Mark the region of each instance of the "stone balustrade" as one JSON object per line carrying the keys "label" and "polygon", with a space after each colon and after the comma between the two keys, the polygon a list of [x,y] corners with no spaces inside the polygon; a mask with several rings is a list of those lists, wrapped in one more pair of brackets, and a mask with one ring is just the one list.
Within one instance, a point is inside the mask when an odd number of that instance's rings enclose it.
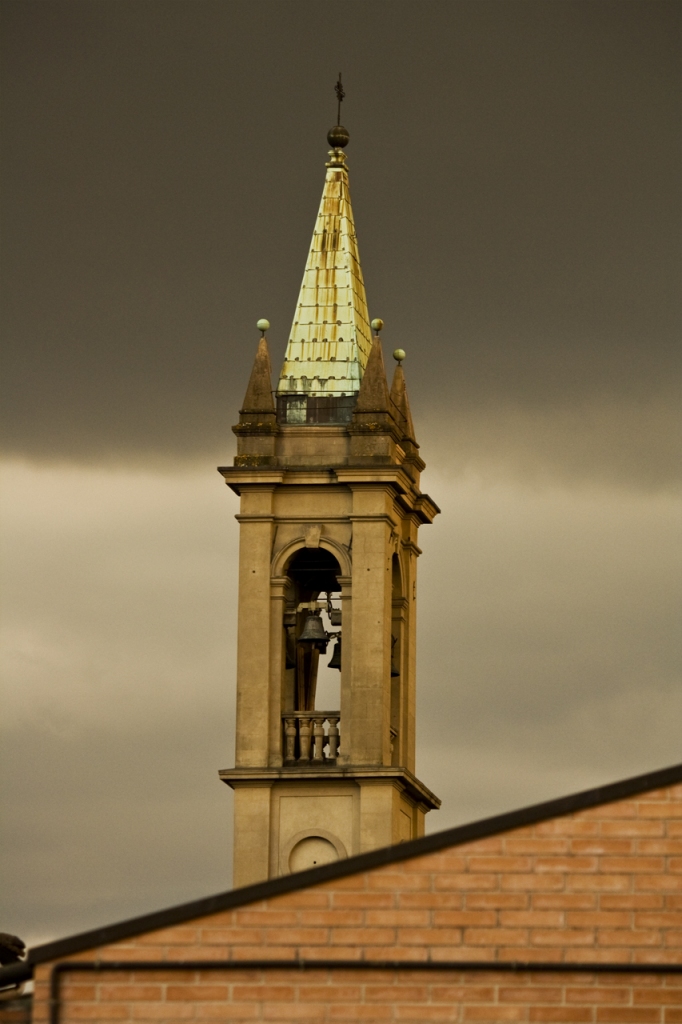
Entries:
{"label": "stone balustrade", "polygon": [[308,712],[285,712],[282,716],[284,736],[284,765],[303,765],[318,766],[324,764],[335,764],[338,752],[340,734],[339,729],[340,711],[310,711]]}

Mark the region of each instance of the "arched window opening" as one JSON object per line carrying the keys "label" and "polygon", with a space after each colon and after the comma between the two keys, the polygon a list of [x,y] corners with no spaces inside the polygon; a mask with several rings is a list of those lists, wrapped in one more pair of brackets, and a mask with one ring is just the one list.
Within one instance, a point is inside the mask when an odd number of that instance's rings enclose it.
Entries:
{"label": "arched window opening", "polygon": [[338,592],[341,588],[337,578],[342,573],[337,559],[328,551],[322,548],[303,548],[295,553],[289,563],[287,575],[297,588],[299,601],[309,601],[314,600],[322,593],[331,593]]}
{"label": "arched window opening", "polygon": [[[336,750],[329,737],[338,734],[338,709],[340,702],[341,633],[340,575],[341,568],[336,558],[324,548],[302,548],[293,555],[286,570],[284,630],[285,634],[285,661],[283,685],[283,714],[291,716],[285,728],[285,763],[335,760]],[[318,722],[319,711],[329,712]]]}

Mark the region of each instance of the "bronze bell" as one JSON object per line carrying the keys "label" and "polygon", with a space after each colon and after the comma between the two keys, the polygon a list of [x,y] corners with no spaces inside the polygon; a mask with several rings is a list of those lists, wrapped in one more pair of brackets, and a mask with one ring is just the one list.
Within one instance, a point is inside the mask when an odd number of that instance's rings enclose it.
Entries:
{"label": "bronze bell", "polygon": [[298,642],[302,644],[309,644],[322,652],[326,651],[328,641],[326,633],[319,613],[315,612],[309,614],[306,620],[302,631],[298,638]]}
{"label": "bronze bell", "polygon": [[339,637],[338,639],[328,666],[329,668],[341,670],[341,638]]}

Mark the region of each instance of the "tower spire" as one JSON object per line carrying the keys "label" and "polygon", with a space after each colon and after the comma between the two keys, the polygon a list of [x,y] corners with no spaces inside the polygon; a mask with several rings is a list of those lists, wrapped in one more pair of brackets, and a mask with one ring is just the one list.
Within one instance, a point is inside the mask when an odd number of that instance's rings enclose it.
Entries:
{"label": "tower spire", "polygon": [[349,140],[349,132],[340,124],[341,104],[345,95],[340,74],[335,89],[337,100],[337,124],[328,132],[327,139],[331,147],[322,196],[277,390],[279,395],[302,395],[333,398],[354,397],[359,390],[362,377],[372,346],[364,282],[361,267],[350,196],[348,172],[344,150]]}
{"label": "tower spire", "polygon": [[[383,321],[375,318],[370,326],[352,216],[344,152],[349,132],[338,122],[327,135],[331,146],[324,189],[275,404],[271,399],[266,319],[257,323],[262,336],[240,416],[234,465],[219,470],[240,499],[239,599],[235,765],[219,775],[235,791],[234,885],[245,885],[423,835],[424,814],[440,805],[438,798],[415,777],[416,615],[417,530],[437,515],[437,505],[419,488],[423,462],[417,452],[401,367],[389,391],[380,337]],[[338,121],[344,88],[337,81]],[[331,661],[327,647],[335,640]]]}

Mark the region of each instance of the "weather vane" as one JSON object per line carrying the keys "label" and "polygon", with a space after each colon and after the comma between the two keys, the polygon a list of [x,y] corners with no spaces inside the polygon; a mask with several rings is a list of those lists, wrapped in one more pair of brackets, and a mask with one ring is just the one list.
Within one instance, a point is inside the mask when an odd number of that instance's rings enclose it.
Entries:
{"label": "weather vane", "polygon": [[349,134],[346,128],[341,125],[341,105],[345,96],[345,92],[342,85],[342,79],[341,72],[339,72],[338,80],[335,86],[335,92],[338,100],[337,119],[337,124],[327,134],[328,143],[333,147],[334,151],[331,164],[326,166],[339,166],[344,163],[345,157],[342,157],[340,151],[349,143]]}
{"label": "weather vane", "polygon": [[340,71],[338,80],[335,86],[335,92],[338,100],[337,121],[337,125],[341,125],[341,104],[345,96],[345,92],[342,85],[342,76]]}

